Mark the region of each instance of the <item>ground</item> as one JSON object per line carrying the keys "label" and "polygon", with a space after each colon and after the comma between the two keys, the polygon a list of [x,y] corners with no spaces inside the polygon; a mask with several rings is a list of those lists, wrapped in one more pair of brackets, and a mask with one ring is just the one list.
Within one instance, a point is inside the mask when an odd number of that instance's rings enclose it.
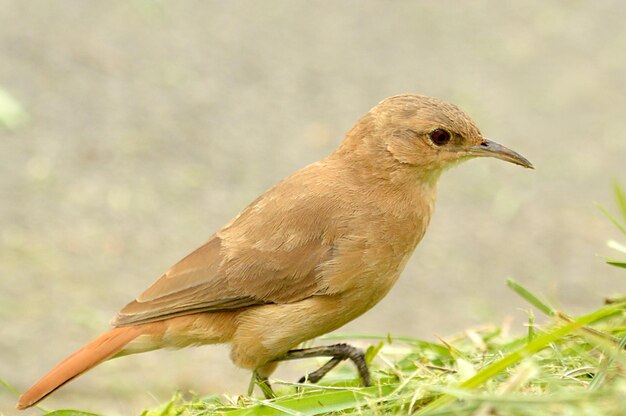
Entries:
{"label": "ground", "polygon": [[[626,56],[624,52],[626,7],[621,1],[439,2],[166,1],[0,1],[0,87],[21,105],[29,118],[0,132],[0,377],[22,390],[60,359],[105,329],[112,315],[175,262],[206,239],[260,193],[286,175],[332,151],[355,120],[385,96],[414,91],[455,102],[473,116],[485,135],[522,153],[537,166],[533,172],[494,160],[475,160],[448,172],[442,180],[437,208],[430,229],[394,290],[376,308],[341,331],[347,332],[408,334],[432,340],[478,322],[499,322],[511,316],[519,329],[525,319],[524,304],[506,288],[505,279],[513,276],[575,314],[600,303],[604,295],[625,290],[620,270],[608,268],[596,254],[607,254],[606,239],[620,237],[593,205],[594,200],[611,206],[610,180],[626,181]],[[249,377],[229,363],[226,348],[211,347],[175,353],[157,352],[105,364],[61,390],[44,403],[51,408],[71,406],[111,414],[131,414],[169,398],[174,389],[193,389],[201,393],[244,393]],[[0,410],[12,415],[13,397],[0,390]],[[278,376],[296,379],[303,364],[288,364]]]}

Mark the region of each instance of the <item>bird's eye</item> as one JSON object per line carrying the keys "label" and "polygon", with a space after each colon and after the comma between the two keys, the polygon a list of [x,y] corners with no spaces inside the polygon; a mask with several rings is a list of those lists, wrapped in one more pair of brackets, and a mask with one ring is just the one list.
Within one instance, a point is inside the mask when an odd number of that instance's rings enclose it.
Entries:
{"label": "bird's eye", "polygon": [[451,136],[449,132],[443,129],[437,129],[433,131],[432,131],[429,136],[433,143],[439,146],[447,144],[450,140]]}

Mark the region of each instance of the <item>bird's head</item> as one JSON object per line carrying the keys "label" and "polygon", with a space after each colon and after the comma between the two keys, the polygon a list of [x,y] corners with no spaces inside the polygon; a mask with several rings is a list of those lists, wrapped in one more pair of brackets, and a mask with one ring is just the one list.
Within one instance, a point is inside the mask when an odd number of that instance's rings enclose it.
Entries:
{"label": "bird's head", "polygon": [[377,164],[377,169],[392,171],[416,172],[425,177],[437,178],[442,171],[462,161],[477,157],[493,157],[529,168],[533,167],[529,161],[518,153],[484,137],[471,118],[456,106],[438,99],[419,95],[405,94],[387,98],[373,108],[357,122],[347,135],[338,152],[355,161],[366,160]]}

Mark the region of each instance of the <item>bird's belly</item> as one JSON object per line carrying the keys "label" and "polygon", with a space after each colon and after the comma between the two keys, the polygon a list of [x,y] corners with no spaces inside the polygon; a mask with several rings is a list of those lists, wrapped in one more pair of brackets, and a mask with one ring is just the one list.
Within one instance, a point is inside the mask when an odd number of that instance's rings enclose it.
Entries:
{"label": "bird's belly", "polygon": [[314,296],[294,303],[278,304],[270,304],[249,308],[239,315],[237,328],[231,341],[231,359],[240,367],[254,369],[280,356],[301,343],[331,331],[340,327],[352,319],[346,308],[347,302],[340,296]]}
{"label": "bird's belly", "polygon": [[406,262],[396,264],[388,269],[383,271],[379,269],[375,271],[367,272],[359,276],[357,282],[354,287],[346,291],[343,297],[346,302],[346,313],[350,318],[349,320],[354,319],[369,310],[382,300],[386,296],[397,281],[403,269]]}

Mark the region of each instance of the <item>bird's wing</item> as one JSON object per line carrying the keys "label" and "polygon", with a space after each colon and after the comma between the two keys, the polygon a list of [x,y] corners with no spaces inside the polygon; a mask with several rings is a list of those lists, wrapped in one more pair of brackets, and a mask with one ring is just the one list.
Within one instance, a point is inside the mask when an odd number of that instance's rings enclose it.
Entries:
{"label": "bird's wing", "polygon": [[261,252],[255,249],[241,250],[235,259],[222,252],[222,240],[215,236],[171,268],[136,299],[127,305],[118,314],[113,323],[118,326],[153,321],[198,312],[236,309],[260,304],[293,302],[313,295],[317,290],[316,267],[328,259],[331,249],[320,245],[318,241],[312,241],[287,251],[275,252]]}
{"label": "bird's wing", "polygon": [[303,195],[301,190],[293,189],[288,182],[265,194],[250,205],[235,220],[213,236],[204,244],[172,267],[137,298],[122,309],[113,321],[113,325],[120,326],[166,319],[171,317],[199,312],[229,310],[269,303],[290,303],[309,297],[324,290],[318,278],[320,267],[333,258],[333,243],[337,236],[331,215],[324,215],[325,210],[318,207],[328,205],[328,201],[315,196],[314,192]]}

